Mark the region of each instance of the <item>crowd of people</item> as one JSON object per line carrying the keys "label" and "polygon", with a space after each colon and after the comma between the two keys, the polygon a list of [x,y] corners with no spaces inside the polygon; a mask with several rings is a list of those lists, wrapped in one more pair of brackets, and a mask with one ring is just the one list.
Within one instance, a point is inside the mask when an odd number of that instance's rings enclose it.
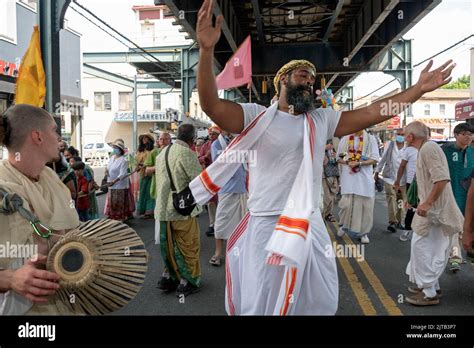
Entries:
{"label": "crowd of people", "polygon": [[[44,224],[51,227],[55,236],[77,227],[79,223],[97,217],[96,190],[107,191],[104,213],[108,218],[126,222],[135,214],[144,219],[155,218],[155,234],[164,265],[157,288],[181,297],[198,292],[202,286],[200,229],[197,218],[207,207],[209,219],[208,237],[215,237],[215,251],[208,262],[217,268],[225,261],[226,277],[225,308],[230,315],[334,315],[338,309],[339,285],[335,255],[326,253],[332,243],[325,222],[336,223],[335,201],[340,194],[338,237],[348,235],[364,244],[370,243],[369,233],[373,233],[376,187],[385,189],[388,211],[387,230],[394,233],[401,229],[400,241],[412,240],[406,273],[413,284],[408,287],[407,303],[418,306],[438,305],[443,294],[439,278],[449,262],[452,271],[458,271],[463,260],[461,246],[472,256],[474,225],[474,168],[473,127],[465,122],[454,127],[455,143],[441,147],[430,140],[430,128],[416,121],[397,131],[380,154],[377,139],[366,130],[396,114],[382,115],[380,111],[385,103],[412,104],[423,95],[448,83],[454,66],[450,60],[433,71],[431,61],[422,71],[417,83],[400,93],[360,109],[345,111],[316,107],[313,89],[316,79],[316,67],[308,60],[292,60],[280,68],[273,79],[276,95],[269,107],[252,103],[240,104],[219,98],[213,69],[214,49],[221,35],[222,15],[213,23],[213,0],[205,0],[199,12],[196,30],[200,53],[197,84],[202,109],[219,127],[211,127],[208,140],[196,140],[196,129],[190,124],[180,124],[174,144],[167,132],[161,133],[156,144],[150,134],[140,136],[138,153],[129,153],[122,138],[112,142],[113,152],[100,186],[96,183],[93,170],[82,161],[77,150],[60,140],[54,118],[43,109],[28,105],[14,105],[0,119],[0,145],[7,146],[9,158],[0,163],[0,187],[10,195],[16,192]],[[0,263],[0,312],[4,314],[68,314],[47,300],[59,287],[57,274],[39,269],[46,258],[42,256],[35,260],[1,258]],[[39,244],[40,254],[47,255],[52,243],[32,233],[30,224],[14,212],[11,204],[4,204],[0,216],[0,243]],[[232,160],[232,153],[247,153],[243,161]],[[247,163],[252,150],[258,155],[254,164]]]}

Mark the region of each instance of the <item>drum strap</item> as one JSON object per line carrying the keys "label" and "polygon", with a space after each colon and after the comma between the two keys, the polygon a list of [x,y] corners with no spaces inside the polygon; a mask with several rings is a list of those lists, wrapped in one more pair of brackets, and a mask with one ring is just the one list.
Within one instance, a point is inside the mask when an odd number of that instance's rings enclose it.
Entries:
{"label": "drum strap", "polygon": [[[52,233],[52,229],[44,224],[39,220],[37,216],[27,209],[23,207],[23,200],[20,196],[16,194],[12,194],[8,192],[2,188],[0,188],[0,213],[7,215],[17,212],[29,222],[33,229],[36,234],[43,238],[48,238]],[[38,228],[41,227],[48,232],[44,233]]]}

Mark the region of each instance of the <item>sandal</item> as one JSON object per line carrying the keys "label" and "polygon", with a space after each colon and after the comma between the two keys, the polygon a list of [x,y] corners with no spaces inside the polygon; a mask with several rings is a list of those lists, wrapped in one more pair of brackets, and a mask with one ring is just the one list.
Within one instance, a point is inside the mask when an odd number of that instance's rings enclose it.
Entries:
{"label": "sandal", "polygon": [[325,220],[329,221],[330,222],[336,222],[336,221],[335,217],[331,214],[327,214],[329,215],[326,215]]}
{"label": "sandal", "polygon": [[210,259],[209,263],[214,266],[220,266],[221,264],[220,258],[218,258],[214,256]]}

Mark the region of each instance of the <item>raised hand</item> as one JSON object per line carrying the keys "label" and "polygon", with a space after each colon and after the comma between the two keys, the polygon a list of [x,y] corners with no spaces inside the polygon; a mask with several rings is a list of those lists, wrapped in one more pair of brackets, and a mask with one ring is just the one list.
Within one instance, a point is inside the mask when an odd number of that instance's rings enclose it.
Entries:
{"label": "raised hand", "polygon": [[426,93],[434,90],[450,82],[452,78],[450,75],[456,64],[450,64],[454,61],[450,60],[448,61],[435,70],[431,71],[430,70],[433,64],[433,59],[428,64],[423,70],[420,75],[419,79],[417,83],[419,86],[422,93]]}
{"label": "raised hand", "polygon": [[214,28],[212,21],[213,15],[214,0],[204,0],[203,4],[200,9],[198,13],[198,18],[196,31],[197,39],[199,46],[203,49],[210,49],[214,47],[217,43],[220,37],[221,33],[221,27],[224,19],[222,15],[219,15],[216,20],[216,24]]}

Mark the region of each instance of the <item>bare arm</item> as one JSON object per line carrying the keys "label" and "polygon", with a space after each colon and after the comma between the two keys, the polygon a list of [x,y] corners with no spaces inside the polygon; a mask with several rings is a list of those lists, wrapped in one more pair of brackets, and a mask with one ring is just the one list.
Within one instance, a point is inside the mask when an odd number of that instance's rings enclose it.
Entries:
{"label": "bare arm", "polygon": [[430,61],[420,75],[419,81],[413,86],[391,97],[386,98],[360,109],[342,112],[340,120],[335,132],[335,136],[340,137],[346,135],[351,134],[379,123],[386,121],[387,119],[397,115],[406,109],[413,103],[417,101],[423,94],[434,90],[452,81],[450,75],[455,64],[450,65],[453,60],[449,60],[437,69],[429,71],[434,61]]}
{"label": "bare arm", "polygon": [[242,107],[237,103],[218,98],[217,88],[213,68],[214,47],[218,41],[221,34],[221,25],[223,21],[222,15],[216,18],[216,26],[214,27],[212,23],[212,11],[214,4],[214,0],[205,0],[199,12],[196,32],[198,41],[200,46],[197,85],[200,102],[202,109],[220,128],[235,134],[240,133],[244,127],[244,115]]}

